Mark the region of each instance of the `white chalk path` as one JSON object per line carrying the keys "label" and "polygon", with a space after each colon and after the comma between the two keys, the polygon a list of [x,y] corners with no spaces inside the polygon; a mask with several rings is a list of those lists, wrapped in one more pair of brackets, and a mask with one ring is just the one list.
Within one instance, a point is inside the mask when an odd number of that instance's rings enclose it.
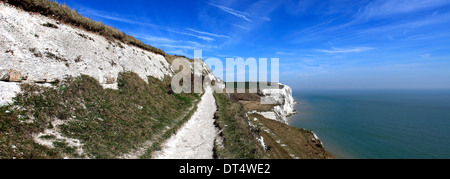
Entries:
{"label": "white chalk path", "polygon": [[212,159],[213,155],[214,141],[218,132],[214,124],[214,115],[217,109],[211,87],[208,87],[205,92],[198,106],[198,108],[189,121],[173,136],[162,145],[162,150],[154,153],[154,158],[157,159]]}

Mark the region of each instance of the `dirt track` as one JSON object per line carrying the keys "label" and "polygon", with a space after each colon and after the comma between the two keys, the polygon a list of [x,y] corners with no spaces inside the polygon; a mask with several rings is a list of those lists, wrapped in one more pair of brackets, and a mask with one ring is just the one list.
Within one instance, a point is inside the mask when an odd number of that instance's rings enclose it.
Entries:
{"label": "dirt track", "polygon": [[214,96],[211,88],[208,87],[199,104],[197,110],[189,121],[173,136],[162,145],[162,150],[153,154],[155,159],[212,159],[213,157],[214,140],[218,132],[214,125],[214,115],[217,109]]}

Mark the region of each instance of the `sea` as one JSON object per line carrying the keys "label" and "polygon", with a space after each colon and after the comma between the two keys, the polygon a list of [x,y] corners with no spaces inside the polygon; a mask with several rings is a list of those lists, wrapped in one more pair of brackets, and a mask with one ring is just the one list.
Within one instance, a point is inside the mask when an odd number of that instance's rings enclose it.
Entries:
{"label": "sea", "polygon": [[289,118],[289,124],[296,127],[314,130],[322,141],[326,149],[340,159],[450,159],[450,90],[294,90],[294,97],[298,103],[296,107],[298,114]]}

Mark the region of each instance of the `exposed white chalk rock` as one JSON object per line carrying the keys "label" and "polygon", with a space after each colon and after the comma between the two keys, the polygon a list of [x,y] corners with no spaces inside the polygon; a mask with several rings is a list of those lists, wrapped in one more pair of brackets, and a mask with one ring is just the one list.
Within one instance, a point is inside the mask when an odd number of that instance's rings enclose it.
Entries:
{"label": "exposed white chalk rock", "polygon": [[[114,87],[119,72],[130,71],[137,73],[143,80],[147,81],[147,76],[152,76],[161,80],[166,76],[173,76],[173,70],[171,66],[162,55],[157,54],[132,46],[118,42],[108,40],[99,35],[92,33],[63,24],[58,24],[55,20],[39,15],[33,15],[1,3],[0,6],[0,27],[0,52],[10,51],[12,53],[0,53],[0,70],[6,70],[13,69],[19,71],[28,81],[35,82],[51,82],[57,79],[61,80],[68,76],[76,77],[84,74],[93,77],[106,87]],[[42,26],[46,23],[57,24],[58,29]]]}
{"label": "exposed white chalk rock", "polygon": [[19,87],[18,83],[14,83],[4,82],[0,81],[0,106],[2,106],[10,104],[14,101],[11,99],[17,95],[17,93],[21,93],[20,85]]}
{"label": "exposed white chalk rock", "polygon": [[[56,21],[47,17],[22,11],[0,2],[0,101],[0,105],[6,105],[12,102],[12,98],[21,92],[19,83],[3,82],[8,81],[6,72],[13,70],[19,72],[22,82],[33,83],[39,82],[49,86],[49,83],[69,77],[77,77],[81,75],[85,75],[95,78],[105,88],[117,89],[117,77],[120,72],[134,72],[146,82],[148,75],[163,80],[166,76],[173,77],[175,72],[171,64],[161,55],[116,41],[111,41],[97,34],[88,32],[65,24],[60,24]],[[83,144],[77,139],[72,139],[64,136],[57,128],[63,121],[56,119],[49,119],[56,128],[48,129],[41,133],[33,135],[34,140],[39,144],[52,148],[54,140],[66,141],[70,147],[75,147],[80,155],[84,153]],[[219,86],[224,86],[223,81],[215,77],[207,65],[197,65],[193,68],[202,68],[202,74],[206,75],[211,79],[215,79]],[[48,23],[56,24],[59,28],[50,28],[42,25]],[[207,105],[208,109],[215,107],[214,103]],[[214,99],[211,93],[208,97],[210,102]],[[45,139],[49,135],[54,136],[55,139]],[[214,110],[204,110],[213,114]],[[210,128],[215,129],[212,122]],[[213,148],[213,141],[209,147]],[[214,136],[208,133],[206,136]]]}
{"label": "exposed white chalk rock", "polygon": [[[135,72],[146,82],[148,75],[162,80],[166,76],[172,77],[175,73],[173,68],[162,55],[157,54],[132,46],[119,42],[107,40],[102,36],[63,24],[58,24],[55,20],[39,15],[33,15],[1,3],[0,6],[0,27],[0,52],[9,52],[7,53],[0,53],[0,72],[7,72],[12,69],[21,73],[25,82],[53,82],[57,80],[62,80],[67,77],[76,77],[83,74],[97,79],[104,88],[117,89],[117,77],[120,72]],[[15,84],[7,84],[8,88],[2,88],[0,105],[4,105],[10,102],[15,93],[19,91]],[[202,69],[202,74],[209,77],[209,79],[215,80],[220,88],[224,88],[223,81],[215,77],[208,66],[202,61],[193,67]],[[46,23],[52,23],[57,25],[58,29],[42,26]],[[1,76],[7,75],[2,73]]]}
{"label": "exposed white chalk rock", "polygon": [[271,110],[273,111],[261,112],[254,111],[250,113],[256,113],[261,115],[265,117],[266,118],[274,120],[288,124],[287,118],[288,116],[293,115],[295,114],[295,110],[294,108],[296,104],[294,99],[292,95],[292,90],[289,86],[282,84],[279,85],[283,88],[279,89],[263,89],[261,90],[262,94],[266,97],[262,98],[262,103],[269,104],[273,104],[277,105]]}

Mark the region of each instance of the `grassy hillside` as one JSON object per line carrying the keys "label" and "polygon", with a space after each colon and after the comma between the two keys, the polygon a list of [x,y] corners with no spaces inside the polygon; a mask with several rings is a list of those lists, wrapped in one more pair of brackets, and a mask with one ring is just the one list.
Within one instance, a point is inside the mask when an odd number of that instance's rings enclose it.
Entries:
{"label": "grassy hillside", "polygon": [[[194,103],[199,99],[199,95],[187,94],[174,95],[168,93],[167,84],[149,76],[148,84],[135,73],[120,73],[118,81],[119,90],[103,89],[101,85],[93,78],[86,76],[75,78],[69,78],[56,85],[49,87],[25,84],[22,85],[23,93],[18,95],[13,105],[0,107],[0,158],[60,158],[64,157],[77,158],[114,158],[137,148],[145,142],[157,136],[164,136],[172,134],[175,128],[185,121],[189,111]],[[79,140],[83,145],[84,154],[76,153],[77,148],[69,146],[68,141],[59,139],[56,135],[49,134],[41,137],[41,139],[53,143],[53,148],[40,145],[32,138],[37,134],[49,129],[58,131],[66,137]],[[63,121],[55,126],[54,120]]]}
{"label": "grassy hillside", "polygon": [[248,115],[253,119],[257,117],[258,121],[254,123],[262,128],[261,134],[264,138],[265,142],[269,149],[267,152],[270,156],[270,158],[279,159],[290,159],[294,158],[307,159],[334,159],[334,156],[325,150],[320,141],[313,140],[313,135],[311,131],[290,126],[280,122],[265,118],[260,115],[253,115]]}
{"label": "grassy hillside", "polygon": [[[325,150],[319,140],[313,139],[313,132],[287,125],[286,124],[269,119],[257,114],[249,114],[250,122],[259,129],[257,133],[263,137],[267,149],[265,153],[269,158],[278,159],[292,159],[296,158],[307,159],[332,159],[335,157]],[[246,112],[255,111],[261,112],[270,111],[274,108],[274,105],[262,104],[260,103],[261,95],[245,93],[243,94],[230,94],[230,96],[224,96],[229,99],[229,103],[234,103],[233,105],[243,106],[241,110]],[[236,123],[244,126],[248,126],[248,124]]]}
{"label": "grassy hillside", "polygon": [[259,135],[259,129],[253,128],[249,126],[248,121],[245,115],[245,111],[240,104],[234,102],[224,94],[215,93],[214,95],[218,106],[218,111],[216,115],[216,126],[220,128],[222,131],[221,135],[224,140],[222,144],[215,147],[216,158],[227,159],[255,159],[266,158],[264,151],[260,143],[256,139]]}

